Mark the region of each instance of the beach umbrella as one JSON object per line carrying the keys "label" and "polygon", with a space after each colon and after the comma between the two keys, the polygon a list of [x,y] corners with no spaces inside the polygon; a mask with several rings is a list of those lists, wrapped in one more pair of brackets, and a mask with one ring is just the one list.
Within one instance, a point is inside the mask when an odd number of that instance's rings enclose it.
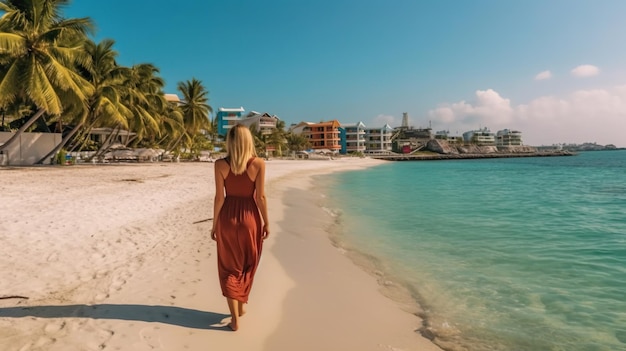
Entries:
{"label": "beach umbrella", "polygon": [[135,150],[135,154],[139,159],[146,160],[153,160],[157,158],[160,154],[158,150],[152,149],[147,149],[143,148],[145,149],[137,149]]}
{"label": "beach umbrella", "polygon": [[116,158],[126,158],[126,159],[135,157],[135,154],[133,150],[127,149],[121,149],[119,150],[115,150],[111,152],[111,155]]}
{"label": "beach umbrella", "polygon": [[113,143],[107,148],[109,149],[116,150],[123,149],[127,149],[127,148],[124,144],[118,143]]}

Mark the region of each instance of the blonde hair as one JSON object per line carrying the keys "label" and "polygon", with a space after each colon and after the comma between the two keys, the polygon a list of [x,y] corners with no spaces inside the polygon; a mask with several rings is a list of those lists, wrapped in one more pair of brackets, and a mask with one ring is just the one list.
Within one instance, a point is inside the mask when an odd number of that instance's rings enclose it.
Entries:
{"label": "blonde hair", "polygon": [[246,169],[247,163],[249,159],[256,156],[256,152],[252,135],[249,129],[245,125],[237,124],[230,129],[227,135],[226,142],[226,149],[229,159],[231,171],[236,175],[243,174]]}

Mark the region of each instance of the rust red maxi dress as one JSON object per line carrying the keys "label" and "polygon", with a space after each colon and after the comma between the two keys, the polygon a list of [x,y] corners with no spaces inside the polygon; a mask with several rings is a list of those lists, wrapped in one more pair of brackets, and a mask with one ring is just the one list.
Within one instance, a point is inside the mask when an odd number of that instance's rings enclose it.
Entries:
{"label": "rust red maxi dress", "polygon": [[[249,178],[247,170],[253,159],[248,160],[246,170],[242,175],[235,175],[230,169],[224,183],[226,193],[224,203],[218,215],[216,226],[218,273],[222,292],[225,297],[247,303],[256,270],[258,266],[262,249],[262,224],[260,214],[255,199],[255,182]],[[227,158],[226,162],[230,164]]]}

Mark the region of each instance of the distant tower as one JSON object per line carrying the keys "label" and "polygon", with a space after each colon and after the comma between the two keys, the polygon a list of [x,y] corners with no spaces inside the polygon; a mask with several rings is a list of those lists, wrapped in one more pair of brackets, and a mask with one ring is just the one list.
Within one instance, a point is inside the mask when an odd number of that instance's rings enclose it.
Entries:
{"label": "distant tower", "polygon": [[409,127],[409,119],[408,114],[407,112],[403,112],[403,115],[401,128],[406,129],[410,128]]}

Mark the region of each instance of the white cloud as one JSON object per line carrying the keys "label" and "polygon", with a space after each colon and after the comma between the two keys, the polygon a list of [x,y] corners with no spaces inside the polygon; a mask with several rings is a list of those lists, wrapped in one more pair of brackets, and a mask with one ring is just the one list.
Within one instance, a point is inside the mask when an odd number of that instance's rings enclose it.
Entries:
{"label": "white cloud", "polygon": [[600,71],[598,67],[591,65],[581,65],[571,70],[571,74],[578,77],[589,77],[598,75]]}
{"label": "white cloud", "polygon": [[509,99],[502,98],[497,92],[491,89],[484,91],[477,91],[476,94],[477,98],[475,110],[476,114],[487,117],[487,118],[496,122],[509,122],[512,116],[513,110]]}
{"label": "white cloud", "polygon": [[549,79],[552,77],[552,73],[548,70],[544,71],[543,71],[537,74],[534,79],[537,80],[544,80]]}
{"label": "white cloud", "polygon": [[459,134],[481,127],[488,127],[494,132],[506,128],[519,130],[523,133],[524,143],[528,145],[550,145],[556,143],[572,143],[595,142],[602,144],[613,144],[626,147],[626,85],[607,89],[581,90],[573,92],[565,97],[543,96],[535,99],[526,104],[512,106],[510,100],[501,97],[495,90],[477,91],[475,101],[469,103],[464,101],[448,104],[444,104],[428,112],[435,129],[458,130]]}
{"label": "white cloud", "polygon": [[509,99],[504,99],[495,90],[489,89],[483,91],[479,90],[475,92],[476,98],[475,103],[469,103],[465,101],[461,101],[456,103],[440,105],[438,108],[429,112],[431,118],[444,123],[459,123],[468,126],[474,125],[470,129],[475,129],[481,126],[485,126],[485,123],[496,124],[507,123],[511,119],[513,112]]}

